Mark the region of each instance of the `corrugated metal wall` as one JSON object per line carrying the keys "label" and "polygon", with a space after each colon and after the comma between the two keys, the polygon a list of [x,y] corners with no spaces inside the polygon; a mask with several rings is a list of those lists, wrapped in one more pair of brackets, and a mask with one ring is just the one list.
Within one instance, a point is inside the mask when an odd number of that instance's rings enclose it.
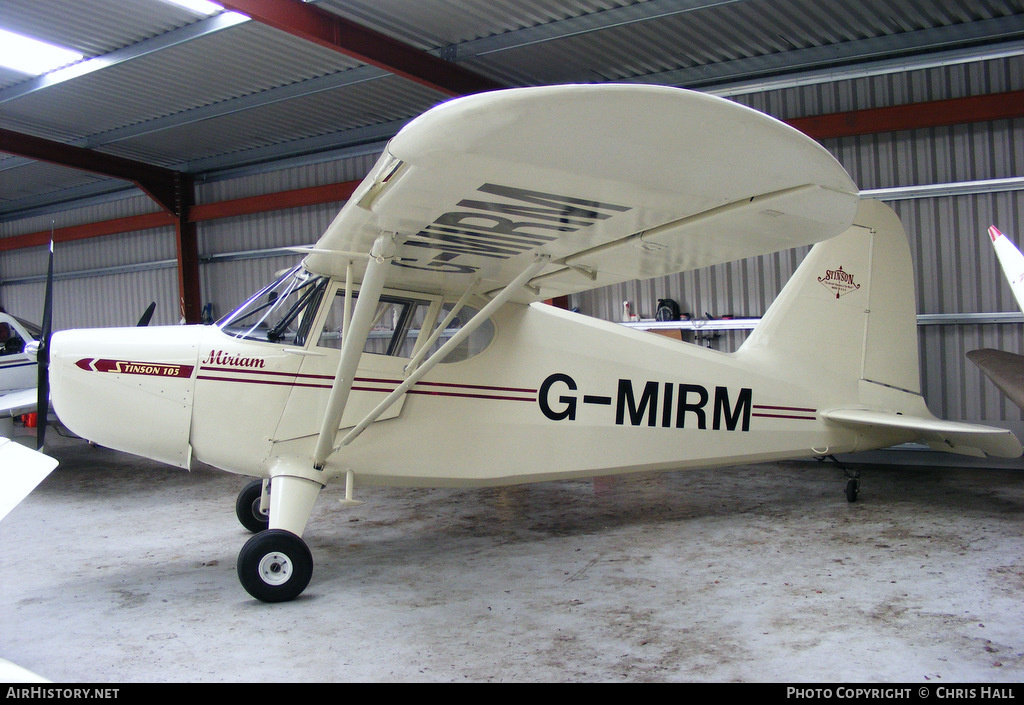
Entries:
{"label": "corrugated metal wall", "polygon": [[[176,323],[180,318],[174,228],[161,228],[89,240],[61,243],[55,248],[54,325],[55,330],[77,327],[105,327],[135,324],[151,301],[158,303],[154,324]],[[3,252],[0,256],[0,305],[10,312],[33,322],[41,321],[48,251],[45,246]],[[51,215],[42,215],[0,224],[0,237],[35,232],[155,212],[155,205],[146,196],[109,200]]]}
{"label": "corrugated metal wall", "polygon": [[[946,314],[1017,311],[984,233],[991,222],[1017,238],[1023,234],[1024,191],[891,200],[910,236],[916,270],[919,314]],[[58,273],[78,273],[57,283],[55,323],[56,328],[133,324],[150,299],[158,302],[155,323],[173,323],[179,319],[173,231],[167,228],[62,245],[57,258]],[[830,140],[825,143],[865,190],[1015,177],[1024,175],[1024,121],[1016,120]],[[342,204],[331,204],[200,223],[202,302],[212,304],[215,317],[223,314],[272,277],[274,272],[298,262],[300,257],[274,249],[314,243]],[[624,300],[643,316],[653,316],[658,298],[672,297],[690,314],[761,316],[801,260],[805,249],[732,263],[686,274],[604,288],[572,297],[571,303],[586,314],[619,321]],[[816,114],[1024,88],[1024,61],[1011,59],[785,89],[734,98],[783,119]],[[935,413],[946,418],[993,421],[1024,433],[1023,416],[963,356],[970,350],[984,346],[1024,353],[1024,324],[974,324],[920,325],[922,373],[926,398]],[[368,155],[198,185],[197,202],[204,203],[361,178],[376,159]],[[0,256],[0,304],[18,315],[39,320],[46,250],[34,247]],[[152,212],[152,203],[141,197],[108,201],[57,215],[56,227]],[[0,237],[49,229],[51,215],[0,224]],[[728,332],[710,343],[720,350],[735,350],[746,334]]]}

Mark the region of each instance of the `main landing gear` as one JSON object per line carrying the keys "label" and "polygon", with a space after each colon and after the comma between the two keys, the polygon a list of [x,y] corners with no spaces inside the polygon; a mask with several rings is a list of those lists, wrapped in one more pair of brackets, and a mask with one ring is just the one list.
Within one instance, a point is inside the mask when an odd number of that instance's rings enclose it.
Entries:
{"label": "main landing gear", "polygon": [[236,500],[236,515],[240,523],[249,531],[255,533],[269,528],[269,505],[266,511],[261,510],[264,480],[253,480],[240,492]]}
{"label": "main landing gear", "polygon": [[[263,502],[263,480],[251,481],[239,494],[236,500],[236,515],[242,525],[254,534],[243,547],[238,556],[236,567],[239,581],[249,594],[260,601],[273,603],[293,600],[303,592],[311,580],[313,569],[312,555],[307,545],[299,535],[304,527],[310,511],[321,486],[311,481],[293,477],[278,477],[273,480],[276,520],[272,529],[270,515],[269,502]],[[270,497],[269,482],[266,495]],[[288,497],[288,503],[281,497]]]}
{"label": "main landing gear", "polygon": [[237,570],[239,580],[248,593],[262,602],[281,602],[295,599],[309,584],[313,570],[313,562],[310,550],[301,538],[290,532],[279,529],[268,529],[253,536],[243,547],[238,557]]}

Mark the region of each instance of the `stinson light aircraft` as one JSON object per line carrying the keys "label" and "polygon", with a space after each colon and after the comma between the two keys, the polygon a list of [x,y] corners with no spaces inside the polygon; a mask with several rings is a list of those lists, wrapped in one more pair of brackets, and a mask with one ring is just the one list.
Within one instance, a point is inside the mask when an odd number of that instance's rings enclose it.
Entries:
{"label": "stinson light aircraft", "polygon": [[[365,485],[488,486],[848,453],[920,440],[939,450],[1018,457],[1022,446],[1008,430],[936,419],[926,408],[919,382],[914,284],[906,235],[892,209],[861,198],[847,172],[819,144],[773,118],[726,100],[680,89],[650,86],[582,85],[513,89],[451,100],[418,117],[391,140],[377,164],[303,261],[215,325],[58,332],[48,347],[53,406],[62,424],[98,444],[187,468],[194,460],[255,478],[237,498],[238,518],[255,533],[238,554],[238,578],[251,596],[270,602],[294,599],[308,586],[313,570],[312,554],[301,537],[322,487],[344,481],[346,502]],[[723,353],[544,305],[546,299],[618,282],[658,276],[814,243],[807,258],[737,352]],[[847,496],[855,498],[858,480],[852,477]]]}

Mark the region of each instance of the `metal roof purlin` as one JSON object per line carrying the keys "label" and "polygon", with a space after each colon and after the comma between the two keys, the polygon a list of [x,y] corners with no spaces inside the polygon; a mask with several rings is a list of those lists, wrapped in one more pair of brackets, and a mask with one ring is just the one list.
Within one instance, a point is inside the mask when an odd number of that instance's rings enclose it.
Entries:
{"label": "metal roof purlin", "polygon": [[583,34],[666,17],[737,3],[745,0],[648,0],[642,3],[609,8],[589,13],[492,35],[452,45],[436,52],[443,55],[454,54],[455,60],[460,61],[504,51],[577,36]]}
{"label": "metal roof purlin", "polygon": [[787,87],[772,79],[783,72],[794,76],[806,74],[817,81],[841,80],[845,71],[856,72],[858,63],[862,62],[868,73],[888,73],[894,70],[908,70],[946,63],[963,63],[1004,55],[1009,46],[1020,46],[1024,38],[1024,16],[974,22],[964,26],[949,26],[925,29],[828,45],[666,71],[632,78],[628,82],[664,84],[698,88],[708,86],[707,92],[722,94],[709,87],[746,78],[749,85],[733,92],[740,93]]}
{"label": "metal roof purlin", "polygon": [[219,3],[226,8],[244,14],[257,21],[360,60],[449,95],[456,96],[498,89],[505,86],[383,34],[357,24],[339,16],[298,0],[225,0]]}

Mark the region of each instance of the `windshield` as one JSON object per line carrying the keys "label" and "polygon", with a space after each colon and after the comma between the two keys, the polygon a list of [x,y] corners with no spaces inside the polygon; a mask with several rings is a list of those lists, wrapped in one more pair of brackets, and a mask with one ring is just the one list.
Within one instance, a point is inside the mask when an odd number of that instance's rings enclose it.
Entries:
{"label": "windshield", "polygon": [[299,265],[259,292],[216,324],[228,335],[246,339],[297,345],[304,345],[319,303],[328,282],[327,278],[313,275],[307,272]]}

